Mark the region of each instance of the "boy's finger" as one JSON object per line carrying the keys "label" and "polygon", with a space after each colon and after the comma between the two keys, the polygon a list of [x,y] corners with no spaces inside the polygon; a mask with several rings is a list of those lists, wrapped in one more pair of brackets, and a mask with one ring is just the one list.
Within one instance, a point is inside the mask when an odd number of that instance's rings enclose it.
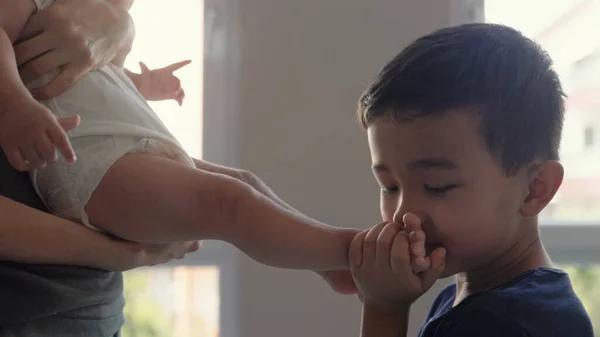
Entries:
{"label": "boy's finger", "polygon": [[446,249],[441,247],[435,249],[431,254],[431,268],[421,274],[421,280],[423,287],[427,289],[431,287],[437,280],[441,276],[444,271],[445,265]]}
{"label": "boy's finger", "polygon": [[395,236],[401,229],[399,225],[395,223],[387,223],[381,231],[377,239],[377,243],[375,253],[375,258],[378,264],[385,267],[389,266],[390,257],[392,244],[394,240]]}
{"label": "boy's finger", "polygon": [[352,269],[360,268],[362,264],[363,257],[363,253],[364,239],[368,231],[363,231],[355,236],[350,245],[349,250],[349,262]]}
{"label": "boy's finger", "polygon": [[376,257],[376,253],[377,241],[380,233],[387,224],[387,222],[383,222],[376,225],[369,230],[364,240],[363,253],[363,257],[365,260],[374,262]]}
{"label": "boy's finger", "polygon": [[390,260],[390,266],[394,273],[399,274],[404,273],[407,269],[410,270],[412,269],[409,249],[408,234],[405,230],[398,232],[395,236],[392,244]]}

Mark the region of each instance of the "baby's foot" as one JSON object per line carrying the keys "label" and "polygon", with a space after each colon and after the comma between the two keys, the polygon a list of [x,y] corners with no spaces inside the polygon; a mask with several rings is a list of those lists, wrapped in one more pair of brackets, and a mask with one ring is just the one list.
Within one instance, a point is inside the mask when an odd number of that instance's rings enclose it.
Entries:
{"label": "baby's foot", "polygon": [[426,238],[425,232],[421,229],[421,220],[414,214],[408,213],[403,216],[403,221],[405,225],[405,229],[409,234],[410,249],[412,266],[414,274],[418,274],[427,270],[431,267],[431,261],[430,257],[426,256],[425,244]]}

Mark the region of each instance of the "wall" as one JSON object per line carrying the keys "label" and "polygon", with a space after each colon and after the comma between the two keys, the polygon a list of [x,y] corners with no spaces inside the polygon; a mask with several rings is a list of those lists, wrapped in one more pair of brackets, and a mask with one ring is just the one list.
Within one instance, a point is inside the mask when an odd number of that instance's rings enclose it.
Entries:
{"label": "wall", "polygon": [[[331,224],[365,228],[379,222],[378,189],[370,171],[370,159],[365,135],[355,123],[354,115],[357,99],[370,80],[389,59],[416,37],[453,22],[464,21],[477,12],[463,10],[458,1],[360,0],[314,0],[292,1],[270,0],[207,0],[207,29],[205,79],[205,115],[204,154],[206,159],[248,169],[259,175],[285,200],[310,216]],[[231,269],[224,270],[223,306],[224,310],[222,337],[284,336],[290,337],[325,336],[358,336],[360,322],[360,305],[355,298],[336,295],[312,273],[277,270],[258,265],[235,250],[230,255]],[[427,311],[431,298],[430,294],[413,307],[410,336],[415,336],[419,324]]]}

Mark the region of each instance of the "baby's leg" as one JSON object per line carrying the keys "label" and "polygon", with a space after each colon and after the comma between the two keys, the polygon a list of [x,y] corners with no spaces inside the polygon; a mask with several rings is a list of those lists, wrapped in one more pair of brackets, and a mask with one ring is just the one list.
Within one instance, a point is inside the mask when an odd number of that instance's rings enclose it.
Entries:
{"label": "baby's leg", "polygon": [[415,214],[406,214],[403,218],[405,225],[405,230],[409,233],[410,251],[413,269],[413,272],[417,274],[425,271],[429,269],[431,265],[430,257],[426,256],[426,251],[425,246],[426,236],[421,227],[421,221]]}
{"label": "baby's leg", "polygon": [[108,171],[94,192],[86,207],[87,214],[91,223],[100,228],[128,240],[153,243],[207,239],[216,239],[230,242],[252,258],[264,264],[285,268],[304,269],[339,269],[348,267],[347,251],[356,231],[340,229],[328,226],[285,209],[239,180],[220,174],[211,173],[193,168],[188,164],[149,154],[129,154],[119,159]]}

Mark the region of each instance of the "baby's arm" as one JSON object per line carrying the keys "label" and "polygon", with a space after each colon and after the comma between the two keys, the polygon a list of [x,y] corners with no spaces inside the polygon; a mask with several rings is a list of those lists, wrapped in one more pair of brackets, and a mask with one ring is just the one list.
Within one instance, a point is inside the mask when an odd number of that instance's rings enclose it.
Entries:
{"label": "baby's arm", "polygon": [[[12,45],[15,41],[28,18],[35,11],[35,4],[30,0],[0,0],[0,79],[1,83],[0,88],[0,94],[2,98],[9,97],[16,100],[33,100],[27,89],[20,79],[15,58],[13,46]],[[6,100],[2,99],[1,103]]]}
{"label": "baby's arm", "polygon": [[18,72],[13,45],[29,16],[34,12],[35,8],[33,1],[13,0],[0,0],[0,144],[4,150],[10,162],[16,169],[25,170],[44,167],[46,162],[53,162],[56,158],[55,147],[56,145],[69,162],[74,162],[75,156],[66,133],[52,113],[43,106],[35,101],[21,80]]}

